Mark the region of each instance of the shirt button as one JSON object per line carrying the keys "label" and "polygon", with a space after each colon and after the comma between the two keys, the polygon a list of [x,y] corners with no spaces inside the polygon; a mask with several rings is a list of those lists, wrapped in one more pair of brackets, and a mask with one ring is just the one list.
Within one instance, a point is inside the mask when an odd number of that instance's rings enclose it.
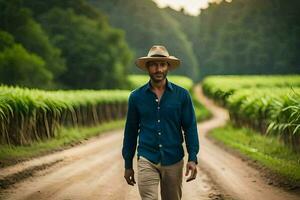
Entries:
{"label": "shirt button", "polygon": [[157,109],[160,109],[160,107],[157,107]]}
{"label": "shirt button", "polygon": [[161,132],[158,132],[158,135],[161,135]]}
{"label": "shirt button", "polygon": [[162,146],[160,143],[159,145],[160,149]]}
{"label": "shirt button", "polygon": [[158,102],[158,99],[155,99],[156,102]]}
{"label": "shirt button", "polygon": [[158,120],[158,123],[160,123],[160,120]]}

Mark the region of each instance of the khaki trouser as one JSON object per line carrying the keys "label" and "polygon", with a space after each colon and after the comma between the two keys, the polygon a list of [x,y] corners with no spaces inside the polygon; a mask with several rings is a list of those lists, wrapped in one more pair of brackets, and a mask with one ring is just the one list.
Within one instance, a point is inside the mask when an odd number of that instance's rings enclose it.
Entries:
{"label": "khaki trouser", "polygon": [[141,196],[142,200],[158,200],[158,186],[160,182],[161,194],[161,200],[180,200],[182,196],[182,185],[183,167],[184,161],[182,160],[172,165],[166,166],[162,166],[159,164],[154,164],[143,157],[140,157],[138,161],[138,184],[139,192]]}

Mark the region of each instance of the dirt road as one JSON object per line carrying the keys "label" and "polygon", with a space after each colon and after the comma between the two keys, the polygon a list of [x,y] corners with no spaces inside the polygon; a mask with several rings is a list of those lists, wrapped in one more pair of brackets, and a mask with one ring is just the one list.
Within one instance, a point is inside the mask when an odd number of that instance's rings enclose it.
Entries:
{"label": "dirt road", "polygon": [[[84,199],[118,200],[122,199],[135,200],[139,199],[137,186],[132,187],[127,185],[123,177],[123,161],[121,155],[122,136],[123,132],[121,129],[117,131],[112,131],[100,137],[94,138],[78,146],[59,152],[0,170],[0,178],[11,175],[19,171],[45,163],[61,161],[46,169],[36,172],[34,176],[17,183],[5,190],[1,190],[0,199],[25,199],[32,200],[36,199],[41,200],[47,199],[51,200]],[[212,119],[198,125],[200,140],[200,156],[199,173],[196,180],[188,183],[184,182],[183,189],[183,200],[214,199],[229,198],[228,194],[236,199],[258,200],[262,199],[279,200],[299,200],[299,196],[297,197],[270,186],[261,179],[258,172],[250,167],[239,159],[224,151],[209,140],[205,136],[209,130],[224,124],[228,118],[226,111],[215,106],[202,95],[200,88],[197,88],[201,101],[211,109],[215,116]],[[222,187],[216,187],[215,182],[219,184]]]}
{"label": "dirt road", "polygon": [[[33,177],[26,179],[26,181],[16,184],[13,188],[3,191],[2,199],[26,199],[31,200],[36,199],[40,200],[47,199],[51,200],[58,199],[97,199],[112,200],[127,199],[129,200],[140,199],[138,195],[137,186],[132,187],[127,185],[123,177],[123,161],[120,154],[121,150],[122,131],[114,131],[104,136],[69,150],[45,157],[41,159],[37,159],[31,162],[37,163],[54,159],[63,159],[63,161],[50,168],[39,172]],[[197,180],[184,185],[184,193],[185,199],[198,199],[198,197],[204,197],[200,199],[209,199],[218,195],[206,174],[201,173]],[[6,171],[6,173],[19,170],[25,165]]]}

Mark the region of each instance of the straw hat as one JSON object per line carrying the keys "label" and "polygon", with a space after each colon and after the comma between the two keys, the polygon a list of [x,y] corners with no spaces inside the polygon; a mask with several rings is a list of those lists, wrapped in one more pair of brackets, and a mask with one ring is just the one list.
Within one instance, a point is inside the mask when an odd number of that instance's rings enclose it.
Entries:
{"label": "straw hat", "polygon": [[161,60],[166,61],[170,64],[169,69],[172,70],[176,68],[180,65],[180,60],[177,58],[173,56],[170,56],[167,50],[164,46],[160,45],[155,45],[153,46],[152,46],[148,53],[149,54],[145,57],[141,57],[136,60],[135,63],[140,69],[147,71],[146,64],[149,61],[154,61]]}

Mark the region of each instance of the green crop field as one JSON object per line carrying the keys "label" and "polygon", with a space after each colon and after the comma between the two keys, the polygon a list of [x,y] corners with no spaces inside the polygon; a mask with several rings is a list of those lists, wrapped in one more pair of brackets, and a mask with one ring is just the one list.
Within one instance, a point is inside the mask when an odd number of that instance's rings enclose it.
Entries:
{"label": "green crop field", "polygon": [[[0,143],[11,145],[28,145],[35,141],[41,141],[56,137],[58,133],[58,127],[63,126],[67,127],[93,126],[101,123],[124,118],[127,110],[127,101],[130,91],[128,90],[62,90],[48,91],[36,89],[32,89],[17,87],[11,87],[2,85],[0,88],[0,117],[1,121],[0,126],[1,133]],[[193,81],[187,77],[179,76],[172,76],[170,80],[180,84],[182,86],[191,91],[193,85]],[[133,89],[147,82],[149,78],[148,76],[133,75],[129,77]],[[209,116],[208,111],[200,104],[194,101],[198,121]]]}
{"label": "green crop field", "polygon": [[214,76],[206,78],[203,83],[203,89],[206,94],[222,105],[226,106],[229,110],[231,120],[236,124],[247,126],[259,131],[264,134],[269,134],[278,135],[287,144],[293,147],[294,149],[299,150],[300,142],[300,76],[292,76]]}
{"label": "green crop field", "polygon": [[96,125],[100,123],[109,121],[113,119],[120,119],[125,116],[127,108],[127,99],[130,91],[125,90],[71,90],[65,91],[61,90],[55,91],[48,91],[15,87],[0,86],[0,116],[1,122],[0,126],[1,134],[0,142],[3,144],[9,144],[24,145],[32,143],[32,142],[54,137],[57,133],[57,127],[62,125],[67,126],[87,126]]}
{"label": "green crop field", "polygon": [[222,104],[226,104],[227,98],[236,91],[245,88],[253,88],[257,89],[266,88],[291,88],[300,87],[300,75],[275,75],[253,76],[237,76],[229,75],[227,76],[209,76],[203,80],[203,89],[204,93],[212,98],[218,102]]}

